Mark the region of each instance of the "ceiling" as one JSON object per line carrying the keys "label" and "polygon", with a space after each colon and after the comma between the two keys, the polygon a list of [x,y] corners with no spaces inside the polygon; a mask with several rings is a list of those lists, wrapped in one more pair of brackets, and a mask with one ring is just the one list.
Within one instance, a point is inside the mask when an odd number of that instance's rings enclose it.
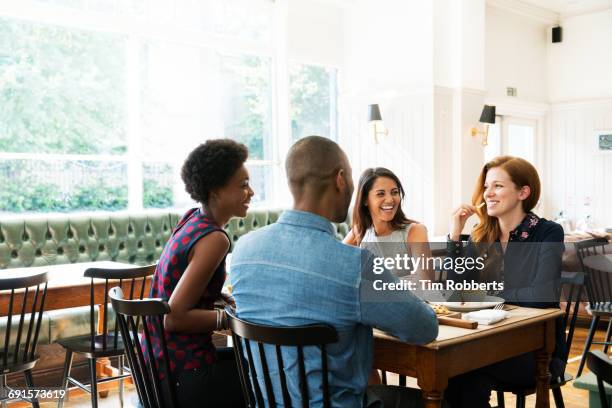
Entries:
{"label": "ceiling", "polygon": [[612,8],[612,0],[520,0],[524,3],[558,13],[563,16],[577,15],[603,10],[608,8]]}

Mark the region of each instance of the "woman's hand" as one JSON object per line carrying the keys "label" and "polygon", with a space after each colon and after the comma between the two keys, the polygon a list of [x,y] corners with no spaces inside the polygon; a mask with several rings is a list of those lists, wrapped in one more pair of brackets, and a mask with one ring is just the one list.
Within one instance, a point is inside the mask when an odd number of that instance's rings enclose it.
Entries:
{"label": "woman's hand", "polygon": [[452,214],[450,235],[450,239],[454,241],[459,241],[460,237],[462,231],[468,218],[476,213],[476,209],[473,205],[464,203],[454,210]]}
{"label": "woman's hand", "polygon": [[236,307],[234,297],[227,293],[221,292],[220,294],[220,298],[228,305],[235,309]]}

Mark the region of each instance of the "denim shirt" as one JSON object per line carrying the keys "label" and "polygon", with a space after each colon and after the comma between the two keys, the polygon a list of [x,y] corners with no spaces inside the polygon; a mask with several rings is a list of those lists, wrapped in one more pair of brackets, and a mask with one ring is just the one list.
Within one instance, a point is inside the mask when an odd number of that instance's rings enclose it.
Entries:
{"label": "denim shirt", "polygon": [[[346,245],[335,239],[332,225],[327,219],[311,213],[291,210],[284,212],[276,223],[247,234],[239,240],[233,252],[230,278],[239,318],[256,323],[280,326],[294,326],[321,323],[333,326],[338,334],[338,342],[327,346],[330,393],[333,407],[355,407],[362,406],[373,357],[373,326],[411,343],[424,344],[436,339],[439,325],[432,309],[408,291],[390,293],[372,290],[375,278],[384,282],[399,282],[389,271],[373,275],[373,255],[366,250]],[[310,406],[317,407],[322,406],[320,350],[307,346],[304,350],[309,389]],[[283,361],[293,405],[298,405],[300,398],[295,348],[283,349]],[[268,347],[265,352],[276,396],[282,395],[274,348]],[[257,376],[266,399],[262,376]]]}

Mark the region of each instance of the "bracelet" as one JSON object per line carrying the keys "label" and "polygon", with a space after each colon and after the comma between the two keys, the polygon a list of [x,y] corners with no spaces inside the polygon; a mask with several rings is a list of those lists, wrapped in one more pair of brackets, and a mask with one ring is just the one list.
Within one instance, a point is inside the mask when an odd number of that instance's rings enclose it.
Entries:
{"label": "bracelet", "polygon": [[221,319],[220,310],[221,309],[215,309],[216,313],[216,326],[215,330],[220,330]]}

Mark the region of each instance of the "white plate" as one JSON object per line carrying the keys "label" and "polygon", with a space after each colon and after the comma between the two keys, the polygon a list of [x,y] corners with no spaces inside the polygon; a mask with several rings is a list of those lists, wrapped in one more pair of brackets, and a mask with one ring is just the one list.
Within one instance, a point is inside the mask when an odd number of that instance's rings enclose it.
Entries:
{"label": "white plate", "polygon": [[463,312],[467,312],[480,310],[485,309],[492,308],[499,304],[503,304],[505,300],[499,297],[491,296],[486,296],[484,301],[480,302],[437,302],[437,304],[443,305],[447,307],[451,311]]}

